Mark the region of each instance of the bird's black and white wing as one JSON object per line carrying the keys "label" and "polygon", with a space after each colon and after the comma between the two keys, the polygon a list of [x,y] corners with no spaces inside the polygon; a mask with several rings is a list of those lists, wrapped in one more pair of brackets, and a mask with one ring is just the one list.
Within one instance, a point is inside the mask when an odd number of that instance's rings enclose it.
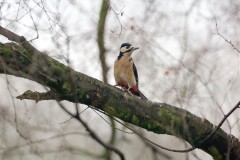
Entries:
{"label": "bird's black and white wing", "polygon": [[135,64],[133,62],[133,70],[136,81],[137,87],[139,82],[138,78],[138,74]]}

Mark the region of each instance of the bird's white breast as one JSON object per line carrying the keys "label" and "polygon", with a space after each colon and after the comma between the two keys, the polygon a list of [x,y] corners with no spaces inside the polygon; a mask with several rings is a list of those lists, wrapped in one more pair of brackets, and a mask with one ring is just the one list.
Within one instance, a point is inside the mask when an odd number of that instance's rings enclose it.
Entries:
{"label": "bird's white breast", "polygon": [[131,57],[127,56],[124,56],[122,57],[118,60],[115,61],[114,68],[114,75],[116,83],[123,82],[127,84],[128,84],[129,87],[136,86],[136,81],[133,70],[133,60],[132,62]]}

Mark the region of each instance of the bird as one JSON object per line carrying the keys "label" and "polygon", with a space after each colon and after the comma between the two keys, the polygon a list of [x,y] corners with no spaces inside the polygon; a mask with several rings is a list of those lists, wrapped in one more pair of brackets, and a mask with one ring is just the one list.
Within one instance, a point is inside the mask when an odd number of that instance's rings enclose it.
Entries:
{"label": "bird", "polygon": [[120,52],[117,58],[114,63],[114,76],[116,83],[115,87],[116,86],[119,86],[126,90],[130,93],[143,99],[147,100],[147,99],[142,93],[139,89],[139,82],[137,69],[131,56],[134,51],[139,49],[139,47],[134,47],[132,44],[128,43],[123,43],[120,48]]}

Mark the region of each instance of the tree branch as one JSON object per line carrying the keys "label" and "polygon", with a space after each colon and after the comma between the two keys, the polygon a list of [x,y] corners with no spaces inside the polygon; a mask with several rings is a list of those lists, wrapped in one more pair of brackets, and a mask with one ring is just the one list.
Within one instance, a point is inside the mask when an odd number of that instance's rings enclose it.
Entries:
{"label": "tree branch", "polygon": [[[97,31],[97,40],[99,51],[99,59],[101,63],[102,75],[103,81],[104,83],[108,83],[107,75],[109,68],[106,62],[106,52],[104,40],[106,21],[106,20],[108,13],[110,0],[102,0],[101,11],[100,9],[99,18]],[[114,145],[116,137],[115,123],[112,117],[110,115],[109,117],[111,124],[111,126],[114,126],[111,129],[111,135],[109,143],[110,145]],[[111,151],[110,153],[108,148],[103,155],[106,159],[107,160],[111,159]]]}
{"label": "tree branch", "polygon": [[97,41],[99,50],[99,58],[101,62],[102,69],[102,73],[103,81],[107,83],[107,73],[109,69],[106,63],[106,57],[105,59],[106,51],[104,44],[104,34],[106,19],[109,7],[109,0],[102,0],[102,4],[100,12],[100,15],[98,23]]}
{"label": "tree branch", "polygon": [[77,118],[81,124],[85,127],[88,132],[89,132],[90,136],[103,146],[107,149],[112,151],[119,155],[121,159],[121,160],[125,160],[125,158],[122,152],[119,151],[119,150],[112,146],[105,143],[95,134],[83,120],[79,117],[80,118]]}
{"label": "tree branch", "polygon": [[[58,94],[61,100],[67,100],[75,103],[77,97],[77,101],[83,104],[94,106],[96,109],[101,110],[124,121],[146,129],[155,133],[172,135],[183,139],[192,145],[198,147],[211,155],[216,159],[225,159],[229,148],[230,149],[229,156],[231,160],[240,159],[240,143],[238,139],[233,136],[226,133],[221,129],[218,129],[213,136],[203,143],[201,142],[215,130],[215,126],[207,120],[196,116],[185,110],[168,104],[151,102],[142,100],[123,92],[119,89],[83,74],[75,71],[59,62],[46,55],[37,53],[32,50],[25,49],[21,42],[20,44],[11,43],[0,44],[0,73],[13,75],[29,79],[37,82],[50,88],[53,92]],[[0,34],[2,34],[0,29]]]}
{"label": "tree branch", "polygon": [[84,120],[81,119],[80,114],[78,111],[78,104],[76,104],[76,109],[77,111],[75,115],[71,113],[58,101],[59,106],[67,113],[70,115],[82,124],[92,138],[106,149],[114,152],[119,156],[121,160],[125,160],[125,158],[122,152],[113,146],[111,145],[109,145],[105,143],[98,137],[96,133],[91,130],[91,129]]}

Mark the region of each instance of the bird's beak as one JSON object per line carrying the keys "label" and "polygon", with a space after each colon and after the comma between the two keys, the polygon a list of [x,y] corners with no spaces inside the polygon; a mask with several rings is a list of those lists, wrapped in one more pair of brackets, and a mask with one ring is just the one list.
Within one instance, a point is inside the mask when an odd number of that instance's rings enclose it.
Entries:
{"label": "bird's beak", "polygon": [[136,50],[139,49],[139,47],[135,47],[131,50],[134,51]]}

